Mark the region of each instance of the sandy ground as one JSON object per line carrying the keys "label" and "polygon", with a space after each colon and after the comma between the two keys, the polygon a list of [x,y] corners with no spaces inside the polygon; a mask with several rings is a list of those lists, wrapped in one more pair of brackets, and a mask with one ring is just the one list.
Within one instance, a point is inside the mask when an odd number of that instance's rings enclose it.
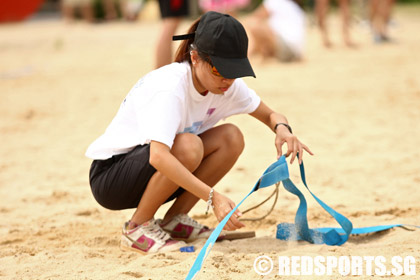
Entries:
{"label": "sandy ground", "polygon": [[[133,211],[110,211],[102,208],[93,200],[88,183],[89,160],[83,156],[87,146],[102,133],[114,115],[127,92],[138,79],[153,68],[153,49],[159,29],[159,21],[147,20],[133,24],[122,22],[91,25],[80,23],[71,25],[55,20],[0,25],[0,32],[0,198],[0,279],[184,279],[198,253],[170,253],[145,256],[121,251],[119,247],[120,227]],[[360,48],[353,50],[344,47],[340,39],[338,18],[331,18],[331,33],[336,47],[329,51],[322,47],[318,31],[309,26],[306,61],[299,64],[253,63],[258,79],[246,79],[268,105],[286,115],[295,132],[316,153],[314,157],[304,156],[309,187],[325,202],[352,220],[354,227],[400,223],[420,225],[419,187],[420,183],[419,143],[420,139],[420,35],[420,9],[398,8],[391,32],[396,41],[386,45],[374,45],[364,24],[354,24],[352,32]],[[275,240],[276,223],[293,222],[298,200],[281,188],[279,200],[272,214],[261,222],[246,222],[246,230],[256,230],[257,238],[216,243],[197,279],[279,279],[277,264],[272,273],[264,277],[257,275],[253,268],[255,257],[266,255],[274,259],[280,256],[385,256],[389,268],[392,256],[412,256],[416,258],[417,274],[420,274],[419,230],[393,229],[382,233],[351,237],[345,245],[338,247]],[[265,168],[275,160],[274,137],[268,129],[249,116],[239,116],[226,120],[240,126],[246,138],[246,149],[232,171],[218,184],[217,189],[238,202],[252,187]],[[310,227],[337,225],[308,195]],[[213,214],[205,218],[205,202],[200,202],[191,213],[201,222],[213,226],[217,224]],[[258,191],[243,204],[242,211],[271,194],[272,188]],[[297,165],[293,164],[290,169],[292,179],[302,189]],[[246,216],[255,218],[270,209],[268,204]],[[358,279],[387,278],[392,276],[353,276]],[[318,277],[323,279],[340,278],[335,270],[332,276]],[[415,279],[415,276],[401,275],[402,279]],[[198,249],[205,242],[195,242]],[[182,29],[186,29],[190,22],[185,22]],[[162,216],[165,206],[156,216]],[[284,279],[300,279],[290,276]]]}

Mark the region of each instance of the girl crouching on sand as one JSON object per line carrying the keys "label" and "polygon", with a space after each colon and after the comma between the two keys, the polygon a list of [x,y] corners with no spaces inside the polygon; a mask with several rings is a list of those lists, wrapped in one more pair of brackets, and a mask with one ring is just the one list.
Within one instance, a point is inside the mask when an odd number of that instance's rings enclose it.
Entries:
{"label": "girl crouching on sand", "polygon": [[[174,38],[184,40],[177,51],[176,62],[151,72],[139,80],[123,101],[118,112],[102,136],[89,146],[86,155],[94,160],[90,170],[90,183],[94,197],[103,207],[114,210],[137,208],[130,220],[123,225],[121,244],[123,248],[133,250],[144,254],[177,250],[187,242],[199,238],[207,238],[212,230],[187,216],[189,212],[199,199],[206,201],[220,222],[235,206],[234,202],[222,194],[213,190],[217,182],[228,173],[244,149],[244,138],[239,128],[232,124],[215,125],[221,120],[234,114],[247,113],[259,120],[275,132],[275,140],[278,156],[282,155],[282,144],[287,143],[287,153],[293,162],[298,152],[301,156],[304,150],[311,154],[310,150],[293,135],[285,117],[272,111],[239,77],[255,76],[247,57],[248,39],[243,26],[231,16],[209,11],[192,25],[188,34]],[[225,230],[235,230],[245,226],[237,219],[242,214],[237,210],[226,225]],[[173,200],[173,204],[162,219],[155,220],[154,216],[160,205]]]}

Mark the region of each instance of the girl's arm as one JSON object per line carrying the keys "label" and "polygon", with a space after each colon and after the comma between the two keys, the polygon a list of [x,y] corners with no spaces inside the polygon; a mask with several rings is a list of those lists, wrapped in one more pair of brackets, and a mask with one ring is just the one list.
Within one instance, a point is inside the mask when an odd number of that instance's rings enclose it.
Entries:
{"label": "girl's arm", "polygon": [[[292,155],[290,162],[292,164],[298,152],[299,154],[299,163],[302,164],[303,150],[307,151],[310,155],[314,155],[307,146],[300,142],[298,138],[290,132],[287,126],[282,124],[288,124],[287,118],[283,115],[274,111],[261,101],[261,102],[257,109],[253,113],[249,114],[262,122],[267,125],[270,129],[276,133],[275,144],[277,151],[277,159],[282,155],[282,147],[285,142],[287,145],[287,150],[286,157],[288,157],[291,153]],[[275,126],[276,130],[274,131]]]}

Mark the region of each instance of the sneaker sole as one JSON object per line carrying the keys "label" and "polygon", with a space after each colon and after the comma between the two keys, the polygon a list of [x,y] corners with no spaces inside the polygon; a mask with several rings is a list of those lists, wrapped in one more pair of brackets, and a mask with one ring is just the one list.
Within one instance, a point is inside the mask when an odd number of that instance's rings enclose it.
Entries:
{"label": "sneaker sole", "polygon": [[127,245],[121,244],[120,245],[120,249],[124,251],[130,252],[134,252],[138,253],[142,255],[150,255],[158,253],[163,253],[176,252],[178,251],[179,253],[180,248],[185,247],[184,245],[177,248],[173,250],[152,252],[145,252],[135,248],[126,246]]}
{"label": "sneaker sole", "polygon": [[120,244],[120,249],[124,251],[131,252],[135,252],[140,254],[143,255],[156,254],[154,253],[141,251],[141,250],[131,247],[125,246],[127,245]]}
{"label": "sneaker sole", "polygon": [[188,239],[182,238],[178,238],[170,237],[174,240],[187,242],[185,243],[189,243],[197,240],[201,238],[194,238]]}

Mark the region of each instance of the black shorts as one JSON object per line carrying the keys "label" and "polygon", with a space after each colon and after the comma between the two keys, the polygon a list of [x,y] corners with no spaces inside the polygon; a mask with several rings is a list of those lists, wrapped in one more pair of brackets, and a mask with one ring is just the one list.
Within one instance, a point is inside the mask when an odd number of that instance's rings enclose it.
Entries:
{"label": "black shorts", "polygon": [[161,16],[162,18],[175,17],[183,17],[188,16],[189,12],[189,5],[188,0],[159,0],[159,4]]}
{"label": "black shorts", "polygon": [[[135,148],[126,154],[117,155],[107,160],[94,160],[91,165],[89,177],[92,192],[94,197],[99,204],[108,209],[115,210],[129,209],[137,207],[150,179],[157,170],[149,164],[150,150],[150,145],[142,145]],[[183,188],[178,188],[176,192],[169,197],[166,202],[173,200],[184,192]]]}

